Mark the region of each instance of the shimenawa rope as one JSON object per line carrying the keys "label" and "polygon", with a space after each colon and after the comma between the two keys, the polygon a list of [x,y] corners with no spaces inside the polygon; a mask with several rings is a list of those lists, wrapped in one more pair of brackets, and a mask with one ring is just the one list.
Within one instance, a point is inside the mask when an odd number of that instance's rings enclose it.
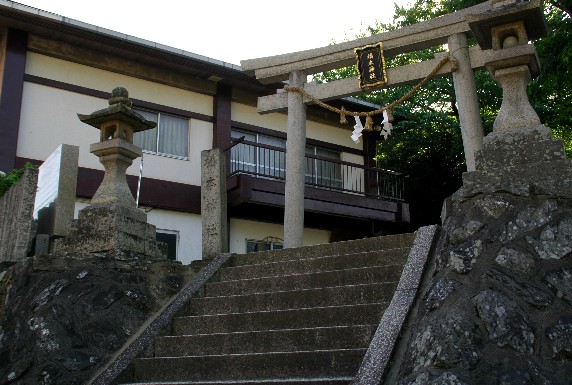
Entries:
{"label": "shimenawa rope", "polygon": [[456,60],[450,55],[443,58],[437,65],[432,72],[423,79],[406,94],[389,105],[373,111],[361,112],[355,112],[346,110],[343,106],[341,108],[337,108],[322,101],[307,93],[303,88],[286,85],[284,89],[289,92],[298,92],[316,104],[328,110],[340,115],[340,123],[344,124],[347,123],[346,116],[366,117],[365,130],[372,130],[373,121],[372,116],[381,114],[386,110],[390,116],[393,108],[407,100],[416,92],[428,81],[434,77],[437,73],[447,62],[451,61],[451,70],[454,72],[457,68]]}

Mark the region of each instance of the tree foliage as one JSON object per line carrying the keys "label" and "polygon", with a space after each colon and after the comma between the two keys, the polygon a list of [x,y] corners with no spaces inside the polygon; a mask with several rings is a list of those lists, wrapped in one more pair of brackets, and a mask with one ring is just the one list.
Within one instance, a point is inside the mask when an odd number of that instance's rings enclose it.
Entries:
{"label": "tree foliage", "polygon": [[[451,77],[441,77],[430,81],[410,99],[393,110],[395,120],[393,133],[388,140],[379,142],[376,160],[379,167],[399,171],[408,175],[407,198],[410,203],[412,228],[428,224],[438,223],[443,200],[461,186],[461,176],[466,169],[455,92]],[[570,14],[572,0],[551,0],[545,3],[545,12],[550,32],[549,36],[536,42],[543,73],[529,86],[530,99],[544,124],[552,128],[555,135],[564,138],[568,153],[572,155],[572,33]],[[377,23],[366,30],[360,37],[400,28],[456,11],[483,2],[472,0],[416,0],[406,8],[395,5],[394,21],[388,24]],[[502,90],[485,69],[474,72],[485,135],[490,132],[502,101]],[[411,86],[393,88],[360,95],[361,99],[381,105],[388,105],[409,91]],[[433,48],[401,55],[387,60],[388,67],[399,66],[432,58],[437,52],[446,50],[446,47],[438,46]],[[356,75],[355,66],[327,72],[317,76],[317,80],[324,82]]]}
{"label": "tree foliage", "polygon": [[26,163],[23,169],[15,169],[6,175],[0,174],[0,197],[4,195],[8,190],[20,180],[26,169],[32,167],[37,167],[29,163]]}
{"label": "tree foliage", "polygon": [[567,155],[572,157],[572,12],[572,0],[552,0],[545,3],[545,15],[549,28],[549,35],[545,38],[539,40],[535,43],[541,64],[541,73],[532,83],[529,87],[529,96],[532,104],[539,115],[542,122],[552,129],[554,136],[564,139]]}

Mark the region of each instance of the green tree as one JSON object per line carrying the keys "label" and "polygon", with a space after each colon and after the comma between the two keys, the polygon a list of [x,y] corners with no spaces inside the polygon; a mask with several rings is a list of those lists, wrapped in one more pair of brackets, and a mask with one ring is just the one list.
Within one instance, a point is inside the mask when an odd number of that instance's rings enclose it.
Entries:
{"label": "green tree", "polygon": [[10,188],[18,182],[24,173],[27,168],[36,167],[30,163],[26,163],[23,169],[14,169],[9,173],[5,175],[0,174],[0,197],[4,195]]}
{"label": "green tree", "polygon": [[[406,197],[410,204],[412,222],[411,227],[416,228],[422,225],[438,223],[442,202],[461,186],[461,175],[466,170],[455,93],[451,77],[444,77],[431,80],[410,99],[394,109],[395,122],[393,132],[387,141],[379,141],[376,159],[379,167],[400,171],[408,176]],[[530,98],[543,123],[552,128],[555,135],[564,138],[569,155],[572,155],[571,111],[572,85],[572,25],[570,17],[570,0],[551,0],[546,3],[545,12],[550,32],[549,36],[536,42],[543,72],[529,87]],[[446,0],[434,1],[417,0],[408,7],[395,6],[394,22],[387,24],[380,23],[370,27],[359,37],[400,28],[462,9],[483,2],[471,0]],[[502,91],[485,69],[474,72],[485,134],[491,131],[493,123],[502,102]],[[382,105],[388,105],[409,91],[411,87],[399,87],[361,95],[362,99]],[[398,66],[431,58],[444,47],[436,47],[431,49],[400,55],[387,61],[389,67]],[[318,81],[327,81],[355,75],[355,66],[327,72],[318,76]]]}
{"label": "green tree", "polygon": [[567,155],[572,158],[572,12],[572,0],[552,0],[545,3],[545,15],[549,29],[549,35],[545,38],[539,40],[535,43],[541,64],[541,73],[532,83],[529,87],[529,96],[532,104],[539,115],[542,122],[552,129],[554,136],[564,139]]}

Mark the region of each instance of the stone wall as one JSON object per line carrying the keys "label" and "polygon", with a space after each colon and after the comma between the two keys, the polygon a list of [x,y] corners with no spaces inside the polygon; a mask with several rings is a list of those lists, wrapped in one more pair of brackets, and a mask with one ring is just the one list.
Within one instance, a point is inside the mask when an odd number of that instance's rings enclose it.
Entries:
{"label": "stone wall", "polygon": [[572,165],[565,157],[562,143],[550,138],[544,129],[537,128],[516,134],[490,136],[481,154],[478,171],[465,174],[463,187],[445,203],[443,218],[443,234],[428,269],[413,312],[400,343],[394,353],[394,363],[384,383],[415,385],[539,384],[568,385],[572,376],[572,216]]}
{"label": "stone wall", "polygon": [[85,383],[139,328],[152,315],[187,283],[193,274],[191,267],[172,261],[152,261],[116,253],[112,254],[91,254],[77,259],[52,255],[26,258],[0,274],[0,384],[80,385]]}
{"label": "stone wall", "polygon": [[33,168],[27,168],[19,182],[7,191],[4,196],[0,197],[0,262],[14,262],[20,260],[25,257],[30,249],[32,240],[34,236],[33,231],[33,215],[38,175],[38,170]]}

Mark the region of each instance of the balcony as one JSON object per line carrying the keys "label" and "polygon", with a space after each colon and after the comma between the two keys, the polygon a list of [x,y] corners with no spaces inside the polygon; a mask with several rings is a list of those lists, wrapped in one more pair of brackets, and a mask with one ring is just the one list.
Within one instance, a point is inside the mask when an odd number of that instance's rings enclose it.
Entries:
{"label": "balcony", "polygon": [[[409,222],[409,213],[408,204],[404,202],[404,176],[399,173],[315,155],[307,154],[305,158],[305,226],[318,228],[331,227],[342,228],[356,226],[371,227],[373,221],[390,223]],[[229,210],[233,216],[281,222],[283,218],[286,153],[284,148],[246,141],[242,138],[233,141],[232,146],[226,150],[228,176],[227,183]]]}

